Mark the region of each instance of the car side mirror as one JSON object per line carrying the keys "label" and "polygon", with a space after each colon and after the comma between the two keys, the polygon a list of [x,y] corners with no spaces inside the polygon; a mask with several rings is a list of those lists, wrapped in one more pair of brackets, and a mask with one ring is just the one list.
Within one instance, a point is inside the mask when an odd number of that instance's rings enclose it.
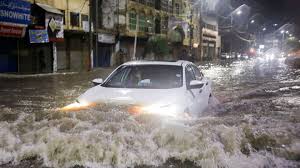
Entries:
{"label": "car side mirror", "polygon": [[189,89],[201,89],[204,85],[205,84],[201,81],[195,80],[193,80],[190,82]]}
{"label": "car side mirror", "polygon": [[99,78],[92,80],[92,82],[95,86],[99,85],[103,83],[103,79],[102,78]]}

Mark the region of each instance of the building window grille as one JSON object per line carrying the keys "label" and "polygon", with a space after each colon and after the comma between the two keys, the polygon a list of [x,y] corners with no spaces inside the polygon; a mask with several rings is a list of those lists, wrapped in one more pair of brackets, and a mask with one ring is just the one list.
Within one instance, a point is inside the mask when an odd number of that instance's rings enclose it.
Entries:
{"label": "building window grille", "polygon": [[147,5],[151,7],[154,7],[155,5],[155,0],[147,0]]}
{"label": "building window grille", "polygon": [[77,13],[71,12],[70,15],[71,26],[75,27],[79,27],[79,13]]}
{"label": "building window grille", "polygon": [[139,31],[141,31],[145,32],[146,30],[146,20],[145,13],[144,15],[143,13],[139,15]]}
{"label": "building window grille", "polygon": [[177,2],[175,5],[175,11],[176,13],[174,14],[179,15],[180,14],[180,10],[179,5]]}
{"label": "building window grille", "polygon": [[148,16],[146,21],[147,23],[147,32],[152,33],[154,33],[154,25],[153,16]]}
{"label": "building window grille", "polygon": [[136,30],[137,18],[137,14],[135,12],[131,11],[129,14],[129,29],[132,30]]}
{"label": "building window grille", "polygon": [[168,11],[169,13],[173,13],[173,2],[172,1],[168,1]]}
{"label": "building window grille", "polygon": [[166,11],[167,13],[168,9],[168,0],[161,0],[161,10]]}
{"label": "building window grille", "polygon": [[168,17],[164,17],[162,20],[162,25],[161,30],[163,34],[167,34],[168,28]]}
{"label": "building window grille", "polygon": [[142,4],[147,4],[147,0],[140,0],[138,1]]}

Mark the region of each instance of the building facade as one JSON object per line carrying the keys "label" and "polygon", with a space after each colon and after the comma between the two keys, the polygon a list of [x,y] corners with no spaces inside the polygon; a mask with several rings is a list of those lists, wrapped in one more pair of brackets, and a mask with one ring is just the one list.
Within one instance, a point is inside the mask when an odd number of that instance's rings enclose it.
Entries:
{"label": "building facade", "polygon": [[219,34],[218,29],[218,25],[217,18],[213,15],[205,15],[207,16],[202,16],[202,40],[201,45],[202,43],[201,56],[201,60],[207,61],[212,60],[219,57],[221,53],[221,37]]}
{"label": "building facade", "polygon": [[[87,45],[88,39],[86,26],[89,18],[88,13],[89,2],[85,0],[15,0],[11,1],[5,0],[0,0],[4,2],[0,5],[11,3],[17,5],[21,1],[29,4],[29,14],[30,20],[24,27],[23,35],[19,37],[12,35],[2,35],[0,42],[4,46],[9,46],[9,50],[7,47],[1,47],[0,52],[1,53],[0,60],[3,60],[0,67],[2,73],[12,72],[13,73],[49,73],[61,71],[80,71],[86,69],[88,57],[88,49]],[[3,23],[3,19],[1,19],[0,24],[6,24],[7,21]],[[10,11],[14,13],[19,11]],[[2,67],[7,66],[6,69]]]}
{"label": "building facade", "polygon": [[[10,47],[1,47],[0,52],[0,72],[29,73],[47,73],[63,71],[81,71],[91,68],[115,66],[130,60],[140,59],[144,59],[149,56],[145,51],[145,47],[149,38],[158,35],[168,40],[169,52],[168,56],[175,60],[179,59],[200,60],[207,57],[215,57],[218,52],[218,38],[217,23],[212,23],[205,20],[201,23],[201,8],[196,8],[194,0],[93,0],[90,7],[89,0],[1,0],[3,4],[15,1],[21,1],[27,3],[29,10],[25,16],[29,16],[29,20],[26,23],[20,24],[11,23],[14,27],[9,29],[20,29],[19,35],[0,33],[1,38],[0,44],[9,44]],[[0,26],[7,26],[7,22],[0,21]],[[89,29],[91,29],[91,41],[90,38]],[[89,49],[89,44],[91,47],[91,52]],[[91,21],[91,28],[89,21]]]}

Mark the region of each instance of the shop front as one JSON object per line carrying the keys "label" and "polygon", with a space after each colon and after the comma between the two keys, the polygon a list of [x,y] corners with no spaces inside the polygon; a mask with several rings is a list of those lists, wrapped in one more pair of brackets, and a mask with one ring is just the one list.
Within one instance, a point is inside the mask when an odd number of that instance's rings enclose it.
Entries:
{"label": "shop front", "polygon": [[97,40],[97,44],[94,57],[93,58],[93,67],[107,67],[111,66],[113,52],[114,52],[115,41],[116,41],[115,35],[99,33],[98,36]]}
{"label": "shop front", "polygon": [[26,28],[30,22],[30,12],[31,10],[29,2],[21,0],[0,0],[0,58],[0,73],[15,73],[20,72],[20,52],[21,44],[24,43],[25,39]]}
{"label": "shop front", "polygon": [[60,43],[64,41],[63,17],[63,13],[59,10],[51,6],[44,4],[36,3],[32,5],[32,16],[33,20],[31,25],[29,27],[28,34],[29,42],[28,46],[30,55],[27,55],[27,60],[32,60],[24,64],[24,71],[35,73],[48,73],[57,72],[58,68],[58,56],[57,43]]}

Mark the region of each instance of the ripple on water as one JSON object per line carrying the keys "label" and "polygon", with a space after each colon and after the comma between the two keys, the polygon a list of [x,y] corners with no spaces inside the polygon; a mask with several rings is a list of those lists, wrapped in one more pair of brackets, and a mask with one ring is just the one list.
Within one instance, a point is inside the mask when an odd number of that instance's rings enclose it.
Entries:
{"label": "ripple on water", "polygon": [[88,110],[80,112],[68,113],[63,113],[55,111],[44,113],[44,119],[36,121],[35,114],[23,114],[15,121],[10,123],[6,122],[0,122],[0,133],[1,137],[0,144],[0,162],[1,164],[13,161],[14,163],[18,163],[22,160],[36,157],[41,158],[46,166],[55,167],[68,167],[78,165],[93,167],[129,167],[137,165],[161,165],[171,158],[182,160],[189,160],[202,167],[261,167],[273,164],[279,166],[282,164],[293,165],[293,163],[266,153],[254,152],[250,146],[246,154],[242,149],[242,145],[251,144],[249,139],[245,133],[244,126],[225,126],[221,118],[215,117],[206,117],[183,123],[167,121],[156,116],[144,115],[137,117],[130,116],[124,111],[124,107],[119,107],[121,108]]}

